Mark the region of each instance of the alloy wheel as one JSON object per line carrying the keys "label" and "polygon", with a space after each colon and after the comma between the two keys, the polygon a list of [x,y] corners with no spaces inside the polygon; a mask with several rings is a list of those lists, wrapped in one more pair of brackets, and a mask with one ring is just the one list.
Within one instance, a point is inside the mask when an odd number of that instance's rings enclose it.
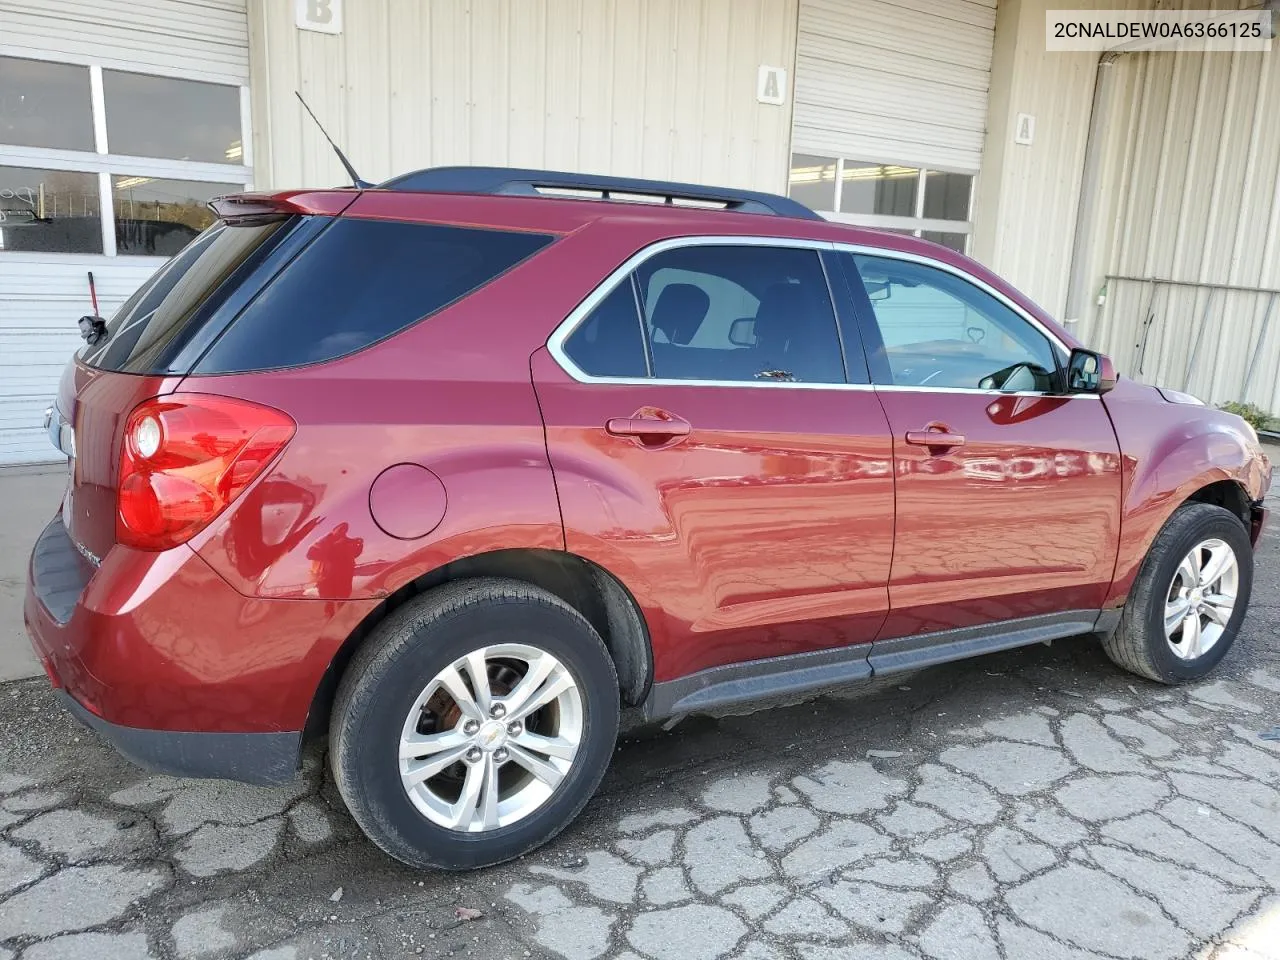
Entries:
{"label": "alloy wheel", "polygon": [[1190,550],[1177,567],[1168,591],[1164,612],[1164,629],[1167,642],[1176,656],[1184,660],[1195,660],[1205,655],[1221,640],[1235,608],[1239,579],[1239,568],[1234,551],[1224,540],[1212,538],[1200,542]]}
{"label": "alloy wheel", "polygon": [[478,648],[439,672],[418,695],[404,723],[399,746],[399,769],[403,787],[416,808],[431,821],[450,830],[474,833],[500,829],[526,817],[544,805],[572,768],[584,731],[584,700],[571,672],[555,656],[526,644],[507,643]]}

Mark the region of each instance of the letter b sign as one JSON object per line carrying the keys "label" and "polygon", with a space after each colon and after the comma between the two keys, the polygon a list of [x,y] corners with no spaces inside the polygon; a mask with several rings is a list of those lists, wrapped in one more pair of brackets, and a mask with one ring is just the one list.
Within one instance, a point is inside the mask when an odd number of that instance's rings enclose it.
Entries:
{"label": "letter b sign", "polygon": [[339,35],[342,31],[342,0],[295,0],[295,25],[300,29]]}

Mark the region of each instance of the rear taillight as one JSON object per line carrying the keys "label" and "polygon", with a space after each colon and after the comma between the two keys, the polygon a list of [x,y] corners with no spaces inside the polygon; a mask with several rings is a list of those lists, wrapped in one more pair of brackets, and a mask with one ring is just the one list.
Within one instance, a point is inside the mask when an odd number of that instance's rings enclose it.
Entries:
{"label": "rear taillight", "polygon": [[163,550],[184,542],[208,525],[257,477],[291,439],[297,427],[292,419],[278,410],[238,399],[196,394],[176,394],[146,401],[133,410],[126,422],[122,448],[116,519],[117,542],[145,550]]}

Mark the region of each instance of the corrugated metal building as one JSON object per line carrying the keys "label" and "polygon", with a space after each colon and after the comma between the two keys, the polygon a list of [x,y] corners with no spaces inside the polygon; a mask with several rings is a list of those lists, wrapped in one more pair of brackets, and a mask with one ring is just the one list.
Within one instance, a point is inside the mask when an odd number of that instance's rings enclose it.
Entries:
{"label": "corrugated metal building", "polygon": [[[206,198],[235,189],[342,183],[344,171],[293,95],[300,90],[368,180],[440,163],[510,164],[724,184],[789,193],[833,219],[920,234],[984,260],[1116,358],[1124,373],[1194,391],[1213,401],[1248,398],[1280,413],[1280,186],[1280,70],[1273,54],[1132,54],[1045,53],[1045,0],[304,0],[0,0],[0,464],[49,458],[39,419],[77,337],[75,319],[89,311],[89,271],[94,275],[101,311],[107,315],[173,250],[203,224]],[[1092,6],[1150,8],[1154,1],[1094,2]],[[1022,135],[1027,115],[1035,119],[1031,143]]]}

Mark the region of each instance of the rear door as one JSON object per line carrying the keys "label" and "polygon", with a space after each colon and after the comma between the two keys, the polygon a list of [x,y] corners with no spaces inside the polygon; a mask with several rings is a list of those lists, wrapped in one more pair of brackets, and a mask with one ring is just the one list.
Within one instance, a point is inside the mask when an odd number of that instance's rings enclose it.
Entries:
{"label": "rear door", "polygon": [[[860,315],[870,371],[892,430],[896,476],[897,530],[889,592],[891,609],[880,636],[885,639],[1034,618],[1008,629],[1090,630],[1112,579],[1118,542],[1121,494],[1120,451],[1108,414],[1097,395],[1063,395],[1058,387],[1067,352],[1032,317],[979,281],[946,264],[883,251],[840,252]],[[882,653],[893,648],[878,645],[871,662],[883,670]],[[964,640],[964,631],[943,640]],[[1012,635],[1009,646],[1028,639]]]}
{"label": "rear door", "polygon": [[885,618],[893,531],[891,449],[886,418],[870,386],[852,318],[842,327],[832,306],[823,254],[814,246],[689,238],[657,244],[633,258],[580,306],[532,362],[564,519],[567,549],[611,570],[638,598],[654,640],[655,678],[660,681],[725,664],[871,642]]}

